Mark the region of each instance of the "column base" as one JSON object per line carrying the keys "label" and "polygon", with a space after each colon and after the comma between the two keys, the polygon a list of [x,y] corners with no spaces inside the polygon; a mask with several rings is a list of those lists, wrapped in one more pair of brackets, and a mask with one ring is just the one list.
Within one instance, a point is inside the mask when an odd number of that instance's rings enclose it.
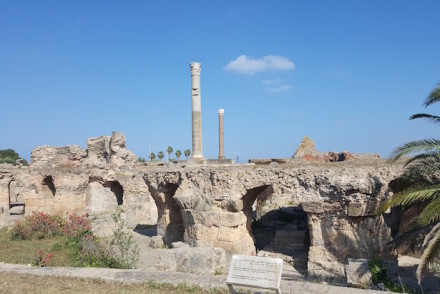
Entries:
{"label": "column base", "polygon": [[198,156],[196,157],[191,157],[189,161],[190,163],[197,164],[206,164],[207,161],[206,160],[203,156]]}

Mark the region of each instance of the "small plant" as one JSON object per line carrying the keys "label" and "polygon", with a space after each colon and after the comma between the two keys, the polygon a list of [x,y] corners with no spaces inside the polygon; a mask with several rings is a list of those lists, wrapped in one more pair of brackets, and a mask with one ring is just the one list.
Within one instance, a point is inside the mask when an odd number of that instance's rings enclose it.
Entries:
{"label": "small plant", "polygon": [[32,265],[35,266],[42,267],[48,267],[53,257],[53,253],[50,253],[46,255],[44,254],[43,250],[39,249],[37,251],[37,257],[32,261]]}
{"label": "small plant", "polygon": [[82,217],[75,214],[71,214],[67,220],[63,228],[63,235],[68,237],[71,238],[79,238],[83,236],[88,236],[92,235],[90,222],[89,221],[84,214]]}
{"label": "small plant", "polygon": [[215,271],[214,275],[215,274],[216,275],[223,275],[223,272],[221,268],[216,268]]}
{"label": "small plant", "polygon": [[370,260],[369,265],[369,269],[372,276],[372,280],[375,285],[380,284],[378,283],[383,283],[388,291],[403,293],[413,293],[413,291],[412,291],[407,288],[402,284],[402,286],[399,286],[390,279],[387,273],[387,269],[385,265],[381,262],[377,260]]}
{"label": "small plant", "polygon": [[10,232],[11,239],[18,240],[33,239],[31,238],[41,239],[59,235],[61,235],[61,229],[64,225],[64,221],[62,217],[58,215],[51,215],[41,212],[34,212],[30,215],[25,217],[25,219],[21,221],[16,223],[12,228]]}
{"label": "small plant", "polygon": [[138,162],[143,163],[147,162],[146,161],[146,159],[142,157],[139,157],[138,160]]}
{"label": "small plant", "polygon": [[120,268],[133,268],[137,263],[139,259],[140,252],[139,247],[135,243],[132,235],[128,232],[124,231],[125,222],[121,217],[121,209],[118,209],[113,213],[112,218],[116,225],[116,228],[113,232],[113,237],[110,243],[110,251],[112,256]]}

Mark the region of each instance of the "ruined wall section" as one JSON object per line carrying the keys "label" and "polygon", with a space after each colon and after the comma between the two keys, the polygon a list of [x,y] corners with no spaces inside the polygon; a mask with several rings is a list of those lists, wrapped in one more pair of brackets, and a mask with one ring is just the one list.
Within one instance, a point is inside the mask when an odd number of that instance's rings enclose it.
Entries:
{"label": "ruined wall section", "polygon": [[157,209],[141,174],[132,168],[136,162],[136,156],[126,148],[125,138],[122,133],[114,132],[111,137],[103,137],[93,138],[88,141],[88,151],[77,146],[55,147],[47,146],[35,148],[32,152],[30,167],[0,169],[0,212],[7,209],[2,225],[9,225],[12,211],[9,210],[10,202],[19,201],[23,202],[26,214],[38,211],[47,213],[64,215],[69,213],[86,214],[96,223],[96,227],[99,233],[111,233],[112,223],[111,214],[119,207],[122,211],[122,216],[129,227],[134,228],[139,225],[155,225],[157,221]]}
{"label": "ruined wall section", "polygon": [[[207,246],[220,247],[231,253],[256,254],[251,226],[253,221],[283,207],[301,208],[307,213],[310,236],[310,245],[308,257],[308,275],[339,278],[345,276],[343,267],[349,257],[376,257],[393,258],[392,254],[383,245],[391,239],[391,233],[381,217],[375,215],[376,208],[382,200],[391,196],[388,183],[399,176],[404,169],[400,163],[390,164],[380,160],[371,164],[347,162],[310,164],[295,164],[260,166],[255,165],[205,166],[192,165],[185,167],[181,165],[158,167],[130,167],[134,160],[130,153],[124,151],[121,136],[113,146],[109,143],[110,152],[122,161],[111,159],[95,163],[90,157],[83,158],[82,152],[75,148],[70,149],[71,154],[62,149],[60,158],[74,158],[71,164],[66,165],[64,160],[55,159],[55,164],[36,155],[55,150],[39,150],[34,154],[31,167],[0,169],[0,206],[4,207],[6,216],[11,199],[23,199],[26,205],[26,212],[39,211],[50,213],[69,213],[88,214],[100,234],[111,233],[111,214],[116,208],[120,208],[129,228],[133,229],[140,225],[157,226],[157,233],[164,237],[166,244],[181,240],[193,246]],[[90,148],[89,156],[106,149],[106,140],[98,139],[93,142],[103,147]]]}

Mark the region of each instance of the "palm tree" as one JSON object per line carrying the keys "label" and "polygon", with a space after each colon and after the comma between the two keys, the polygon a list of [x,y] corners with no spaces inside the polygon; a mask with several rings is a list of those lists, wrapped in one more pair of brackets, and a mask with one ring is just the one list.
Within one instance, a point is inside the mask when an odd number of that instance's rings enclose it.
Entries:
{"label": "palm tree", "polygon": [[179,160],[181,155],[182,154],[180,150],[177,150],[175,153],[177,160]]}
{"label": "palm tree", "polygon": [[161,162],[164,156],[164,153],[161,151],[159,152],[158,153],[158,157]]}
{"label": "palm tree", "polygon": [[173,151],[173,148],[170,146],[169,145],[167,149],[168,157],[168,162],[170,159],[170,155]]}
{"label": "palm tree", "polygon": [[155,153],[151,152],[149,158],[150,156],[150,161],[154,161],[156,157]]}
{"label": "palm tree", "polygon": [[[414,236],[415,233],[424,233],[424,238],[423,245],[424,250],[416,272],[419,285],[423,273],[429,265],[434,262],[436,258],[440,256],[440,182],[439,178],[434,176],[439,174],[440,170],[440,139],[425,139],[423,140],[411,141],[395,149],[392,155],[392,160],[395,161],[404,155],[415,154],[415,156],[408,160],[405,165],[406,169],[406,173],[402,179],[403,190],[397,193],[378,208],[381,213],[394,206],[410,207],[421,203],[424,207],[421,213],[415,216],[403,233],[398,236],[394,241],[396,241],[407,236]],[[423,103],[425,107],[440,101],[440,82]],[[410,119],[424,118],[436,124],[440,124],[440,116],[436,116],[424,113],[420,113],[411,116]]]}
{"label": "palm tree", "polygon": [[185,154],[186,160],[187,160],[189,156],[191,153],[192,152],[188,149],[187,148],[184,152],[184,156]]}

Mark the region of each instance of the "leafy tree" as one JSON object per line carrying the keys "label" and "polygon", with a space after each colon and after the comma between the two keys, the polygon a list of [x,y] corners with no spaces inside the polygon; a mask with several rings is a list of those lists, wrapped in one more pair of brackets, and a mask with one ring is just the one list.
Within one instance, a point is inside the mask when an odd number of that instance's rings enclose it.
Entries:
{"label": "leafy tree", "polygon": [[175,153],[177,160],[179,160],[181,155],[182,154],[180,150],[177,150]]}
{"label": "leafy tree", "polygon": [[156,157],[156,156],[154,152],[151,152],[150,155],[150,161],[154,161]]}
{"label": "leafy tree", "polygon": [[142,157],[139,157],[138,160],[138,162],[145,163],[146,161],[146,159]]}
{"label": "leafy tree", "polygon": [[28,162],[20,157],[19,154],[12,149],[8,149],[4,150],[0,150],[0,164],[3,163],[7,163],[15,165],[17,164],[17,160],[21,160],[19,161],[24,165],[28,165]]}
{"label": "leafy tree", "polygon": [[184,152],[184,156],[185,154],[186,159],[188,159],[189,155],[190,157],[191,151],[188,149],[187,148]]}
{"label": "leafy tree", "polygon": [[159,152],[158,153],[158,157],[160,161],[163,159],[164,155],[165,154],[161,151]]}
{"label": "leafy tree", "polygon": [[[383,212],[392,207],[401,206],[406,208],[421,204],[424,207],[420,214],[416,215],[410,222],[409,226],[394,240],[395,242],[408,237],[414,239],[414,236],[421,233],[424,238],[423,245],[423,253],[416,272],[419,283],[420,283],[424,270],[440,256],[440,178],[432,175],[439,175],[440,169],[440,139],[425,139],[423,140],[411,141],[399,147],[393,152],[392,159],[394,161],[405,155],[414,154],[415,156],[409,159],[405,164],[406,170],[405,174],[400,183],[402,190],[392,196],[393,197],[381,205],[378,212]],[[440,101],[440,84],[430,93],[424,103],[425,107]],[[411,115],[410,119],[424,118],[436,124],[440,124],[440,116],[423,113]]]}
{"label": "leafy tree", "polygon": [[168,156],[168,160],[170,160],[170,156],[173,151],[173,148],[170,146],[168,146],[167,150]]}

